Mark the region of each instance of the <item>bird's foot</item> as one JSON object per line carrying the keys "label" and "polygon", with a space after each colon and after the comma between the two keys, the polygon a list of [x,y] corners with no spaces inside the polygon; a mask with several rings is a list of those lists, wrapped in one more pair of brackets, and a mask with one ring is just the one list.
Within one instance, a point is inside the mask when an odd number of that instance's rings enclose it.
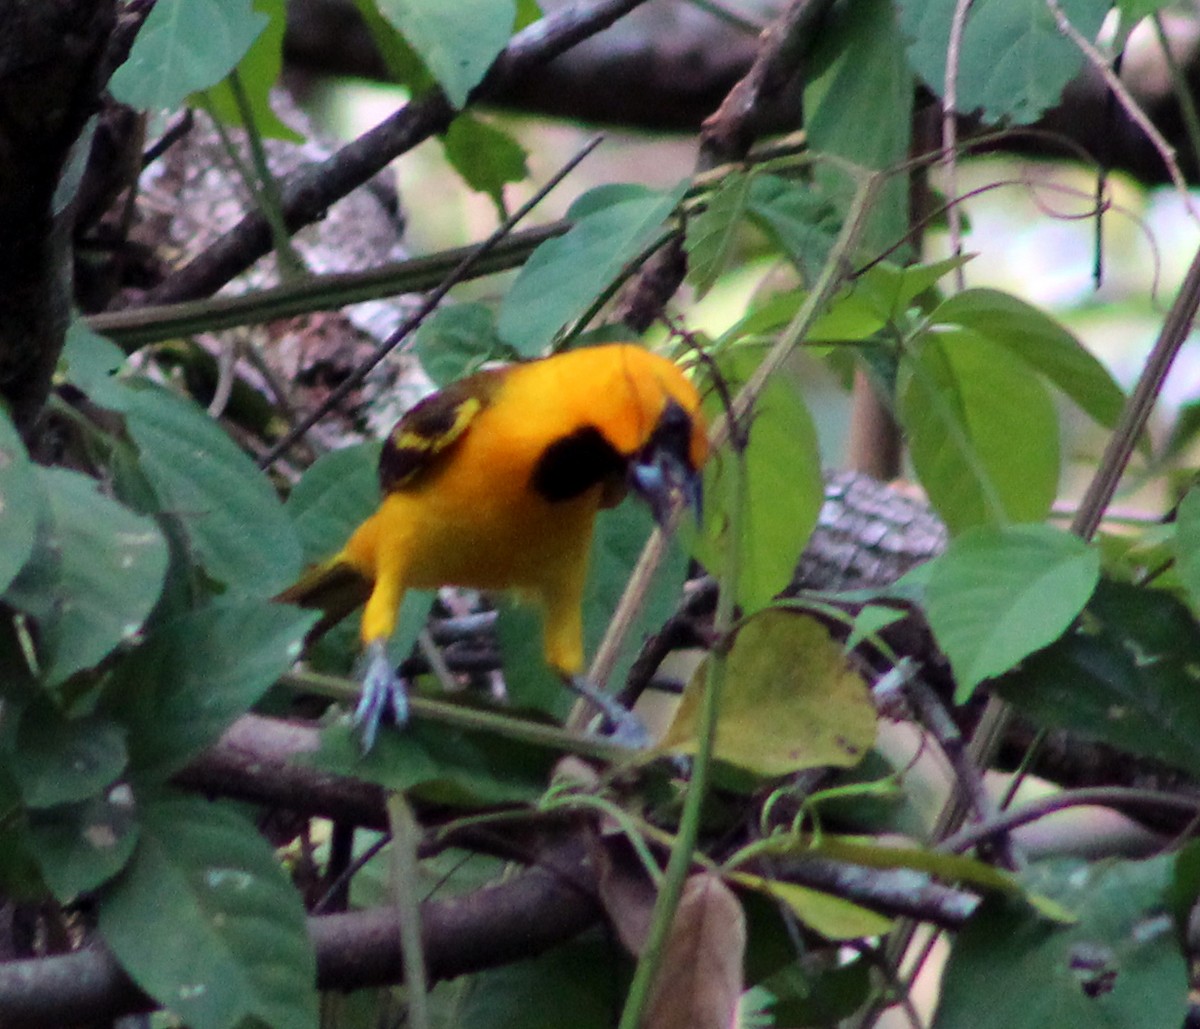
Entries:
{"label": "bird's foot", "polygon": [[406,681],[396,673],[387,656],[386,641],[376,640],[369,643],[361,660],[362,673],[360,677],[362,692],[353,717],[353,723],[358,733],[363,752],[367,752],[372,748],[381,724],[388,720],[401,728],[407,723],[409,714]]}
{"label": "bird's foot", "polygon": [[567,678],[567,684],[573,691],[593,705],[603,717],[605,727],[612,742],[631,749],[647,749],[653,742],[645,725],[637,715],[597,688],[584,677],[576,675]]}

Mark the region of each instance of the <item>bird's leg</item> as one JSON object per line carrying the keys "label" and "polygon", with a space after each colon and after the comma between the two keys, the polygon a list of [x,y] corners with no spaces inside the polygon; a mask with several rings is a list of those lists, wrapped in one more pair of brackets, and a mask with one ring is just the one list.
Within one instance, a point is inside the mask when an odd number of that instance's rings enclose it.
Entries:
{"label": "bird's leg", "polygon": [[361,660],[361,696],[353,717],[353,723],[359,735],[363,753],[368,752],[372,747],[381,724],[388,720],[401,727],[407,723],[409,715],[406,682],[394,670],[387,654],[386,639],[375,639],[368,644]]}
{"label": "bird's leg", "polygon": [[590,532],[579,540],[580,551],[569,564],[569,574],[543,585],[540,598],[544,616],[543,639],[547,663],[558,672],[568,687],[591,704],[602,716],[611,739],[618,744],[634,749],[642,749],[650,746],[653,740],[639,718],[576,671],[583,666],[583,646],[582,605],[587,563],[587,550],[590,540]]}
{"label": "bird's leg", "polygon": [[631,749],[647,749],[653,742],[646,727],[638,716],[611,697],[598,689],[582,675],[563,677],[570,689],[593,705],[602,715],[605,725],[613,742]]}

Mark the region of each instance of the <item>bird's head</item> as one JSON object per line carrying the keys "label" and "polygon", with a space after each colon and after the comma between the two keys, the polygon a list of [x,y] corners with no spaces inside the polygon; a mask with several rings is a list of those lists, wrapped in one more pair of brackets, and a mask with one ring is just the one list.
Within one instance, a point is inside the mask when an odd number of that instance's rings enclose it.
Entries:
{"label": "bird's head", "polygon": [[675,496],[681,496],[699,521],[702,513],[702,483],[701,468],[707,456],[707,438],[703,419],[699,412],[698,399],[694,407],[690,403],[692,396],[682,398],[692,406],[691,411],[674,397],[668,398],[658,419],[645,442],[629,463],[628,480],[630,489],[646,502],[659,525],[665,527],[671,513]]}

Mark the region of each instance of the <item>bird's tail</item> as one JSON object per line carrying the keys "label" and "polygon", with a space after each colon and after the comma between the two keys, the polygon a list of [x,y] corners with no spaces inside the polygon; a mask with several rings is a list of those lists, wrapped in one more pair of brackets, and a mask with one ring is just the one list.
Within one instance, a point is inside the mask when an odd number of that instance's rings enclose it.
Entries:
{"label": "bird's tail", "polygon": [[346,561],[341,554],[312,566],[292,585],[274,597],[274,601],[321,611],[323,615],[308,634],[309,642],[318,638],[364,603],[371,592],[372,584],[370,580]]}

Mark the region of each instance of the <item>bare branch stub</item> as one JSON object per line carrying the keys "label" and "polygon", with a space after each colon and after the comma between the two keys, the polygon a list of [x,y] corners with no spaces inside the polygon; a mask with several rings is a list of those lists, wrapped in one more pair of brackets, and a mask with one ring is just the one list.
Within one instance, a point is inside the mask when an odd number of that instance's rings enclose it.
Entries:
{"label": "bare branch stub", "polygon": [[[746,74],[735,84],[714,113],[703,122],[696,165],[698,172],[723,164],[742,160],[767,122],[767,111],[773,120],[783,105],[780,99],[801,87],[803,58],[812,44],[815,29],[830,5],[829,0],[793,0],[784,13],[761,34],[756,57]],[[649,327],[659,316],[686,276],[687,266],[681,238],[675,237],[648,261],[623,292],[614,309],[614,317],[639,333]],[[799,97],[791,107],[800,111]]]}

